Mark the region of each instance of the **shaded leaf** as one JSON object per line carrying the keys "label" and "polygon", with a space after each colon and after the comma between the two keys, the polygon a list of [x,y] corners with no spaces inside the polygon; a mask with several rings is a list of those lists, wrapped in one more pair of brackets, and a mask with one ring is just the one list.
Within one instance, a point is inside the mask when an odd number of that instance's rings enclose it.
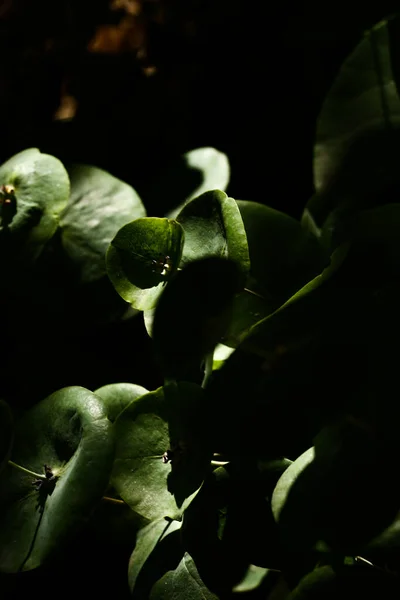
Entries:
{"label": "shaded leaf", "polygon": [[244,339],[250,328],[273,312],[305,284],[321,272],[328,262],[316,238],[301,227],[300,223],[288,215],[261,204],[245,201],[237,201],[245,228],[249,248],[251,269],[246,284],[246,289],[235,298],[231,323],[224,339],[227,344],[236,346]]}
{"label": "shaded leaf", "polygon": [[112,422],[114,422],[118,416],[130,403],[148,392],[147,389],[139,385],[128,383],[116,383],[103,386],[93,391],[96,395],[101,397],[104,402],[107,412],[108,419]]}
{"label": "shaded leaf", "polygon": [[288,600],[340,600],[343,598],[381,598],[384,600],[397,597],[400,591],[398,580],[393,577],[387,576],[374,569],[362,568],[352,566],[337,568],[327,565],[316,569],[304,577],[288,597]]}
{"label": "shaded leaf", "polygon": [[358,554],[364,545],[391,523],[398,510],[399,498],[391,473],[391,468],[384,448],[374,440],[374,434],[367,425],[354,420],[346,419],[323,429],[316,439],[314,457],[306,464],[311,455],[303,455],[283,475],[284,482],[278,482],[272,502],[280,529],[282,539],[288,548],[310,550],[317,547],[321,540],[331,549],[350,555]]}
{"label": "shaded leaf", "polygon": [[79,270],[81,281],[86,282],[95,281],[106,274],[105,259],[106,250],[120,228],[135,219],[146,216],[145,209],[138,195],[132,187],[103,170],[92,166],[82,165],[73,165],[68,169],[71,185],[71,193],[69,201],[61,216],[60,223],[63,247],[71,260]]}
{"label": "shaded leaf", "polygon": [[113,460],[114,444],[114,432],[112,424],[107,418],[105,408],[101,400],[90,391],[80,387],[68,387],[55,392],[28,412],[16,426],[12,458],[13,462],[33,472],[44,475],[43,468],[46,464],[57,479],[52,483],[33,486],[34,477],[10,466],[1,474],[0,517],[0,569],[6,573],[32,569],[38,566],[55,551],[79,527],[101,497],[108,482]]}
{"label": "shaded leaf", "polygon": [[[329,187],[336,176],[345,154],[354,140],[362,133],[368,130],[387,129],[400,124],[400,102],[391,63],[390,40],[388,21],[383,21],[365,33],[364,37],[343,64],[337,77],[325,100],[318,119],[314,152],[314,178],[317,191]],[[368,174],[364,171],[364,177]]]}
{"label": "shaded leaf", "polygon": [[14,259],[21,259],[31,261],[36,259],[44,245],[53,235],[57,229],[61,213],[67,203],[70,189],[68,175],[62,163],[54,157],[46,154],[42,154],[38,149],[32,148],[16,154],[0,167],[0,185],[2,189],[0,207],[0,244],[3,253],[7,253],[9,263],[5,265],[10,267]]}
{"label": "shaded leaf", "polygon": [[218,600],[218,596],[210,592],[201,580],[195,564],[189,553],[186,553],[176,569],[165,574],[154,586],[151,591],[150,600],[168,600],[171,598],[178,600]]}
{"label": "shaded leaf", "polygon": [[397,166],[400,155],[400,99],[398,93],[398,62],[399,50],[397,42],[399,20],[383,21],[365,34],[362,40],[344,63],[324,103],[318,119],[314,152],[314,181],[317,192],[309,201],[303,214],[302,223],[306,228],[311,229],[321,237],[325,245],[332,248],[332,235],[345,219],[356,210],[394,201],[398,196],[400,185]]}
{"label": "shaded leaf", "polygon": [[165,519],[160,519],[152,522],[138,532],[135,548],[130,558],[128,570],[128,579],[131,592],[135,598],[139,599],[148,600],[152,586],[168,571],[175,568],[179,563],[183,554],[180,541],[180,532],[181,522],[175,521],[169,521]]}
{"label": "shaded leaf", "polygon": [[138,310],[145,310],[154,307],[165,283],[172,277],[177,270],[181,260],[184,235],[182,227],[174,220],[151,217],[134,220],[120,229],[108,248],[106,262],[108,274],[115,288],[122,298]]}
{"label": "shaded leaf", "polygon": [[296,480],[303,471],[315,458],[315,449],[312,447],[306,451],[293,462],[285,471],[279,479],[273,492],[271,500],[271,507],[275,520],[279,522],[279,517],[288,496],[290,490]]}
{"label": "shaded leaf", "polygon": [[225,259],[211,257],[188,264],[170,283],[161,295],[154,313],[152,332],[154,347],[166,378],[195,381],[199,378],[201,363],[207,354],[213,351],[216,344],[220,341],[228,326],[231,316],[231,307],[235,294],[240,287],[241,275],[235,262]]}
{"label": "shaded leaf", "polygon": [[[182,382],[172,387],[160,388],[133,401],[119,416],[115,423],[117,441],[116,454],[111,481],[117,492],[134,511],[146,518],[152,520],[165,517],[172,519],[180,519],[183,511],[197,492],[209,467],[211,455],[203,404],[203,390],[194,384]],[[166,464],[163,460],[163,456],[169,449],[171,461]]]}

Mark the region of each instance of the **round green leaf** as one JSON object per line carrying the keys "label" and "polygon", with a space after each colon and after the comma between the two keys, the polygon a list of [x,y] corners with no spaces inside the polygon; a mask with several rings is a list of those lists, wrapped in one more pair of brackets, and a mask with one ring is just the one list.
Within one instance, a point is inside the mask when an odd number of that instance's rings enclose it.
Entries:
{"label": "round green leaf", "polygon": [[149,600],[170,600],[172,597],[175,600],[218,600],[218,597],[209,590],[202,581],[196,566],[191,556],[186,552],[177,568],[172,571],[167,572],[152,588]]}
{"label": "round green leaf", "polygon": [[66,206],[69,195],[69,181],[67,172],[61,162],[53,156],[43,154],[37,149],[32,148],[19,153],[11,158],[0,167],[0,182],[1,190],[0,213],[0,243],[9,256],[23,256],[31,260],[36,258],[43,246],[53,235],[57,229],[61,212]]}
{"label": "round green leaf", "polygon": [[146,600],[149,598],[150,591],[153,585],[168,571],[175,568],[179,563],[183,554],[180,538],[180,534],[181,522],[162,519],[160,519],[152,522],[138,532],[136,539],[136,543],[135,548],[130,558],[128,570],[128,579],[131,592],[135,598]]}
{"label": "round green leaf", "polygon": [[[194,384],[181,382],[175,385],[158,389],[143,396],[132,402],[119,416],[115,423],[117,443],[111,482],[118,493],[133,510],[144,517],[152,520],[164,517],[180,519],[183,511],[197,492],[209,467],[211,456],[206,426],[206,420],[203,404],[203,390]],[[168,451],[172,461],[165,462],[164,454]]]}
{"label": "round green leaf", "polygon": [[109,384],[95,390],[94,393],[102,398],[107,410],[107,415],[110,421],[114,422],[120,413],[133,401],[149,392],[147,389],[139,385],[128,383],[116,383],[114,384]]}
{"label": "round green leaf", "polygon": [[28,470],[43,476],[45,464],[56,478],[53,483],[43,484],[38,489],[33,484],[35,477],[10,465],[1,475],[0,488],[0,570],[13,573],[37,567],[56,550],[81,525],[84,518],[89,515],[95,504],[101,497],[108,483],[114,455],[114,429],[108,418],[102,400],[86,389],[79,387],[68,387],[55,392],[28,412],[16,426],[12,458],[13,462]]}
{"label": "round green leaf", "polygon": [[108,248],[106,260],[107,272],[115,288],[122,298],[138,310],[145,310],[154,307],[165,283],[171,278],[178,269],[181,259],[184,240],[184,233],[182,228],[176,221],[163,218],[150,217],[138,219],[126,225],[120,229]]}
{"label": "round green leaf", "polygon": [[61,216],[60,222],[62,243],[66,253],[74,264],[79,268],[81,281],[86,282],[94,281],[106,274],[105,259],[106,251],[110,243],[120,228],[137,218],[144,217],[146,213],[140,198],[132,187],[103,170],[92,166],[82,165],[73,165],[68,169],[71,185],[71,193],[69,201]]}
{"label": "round green leaf", "polygon": [[13,420],[11,411],[7,403],[0,399],[0,473],[5,467],[10,456],[12,446],[13,442]]}
{"label": "round green leaf", "polygon": [[178,215],[176,219],[183,227],[185,234],[185,242],[182,257],[182,267],[193,261],[209,257],[228,258],[237,264],[245,278],[250,268],[250,260],[246,234],[242,218],[236,201],[219,190],[212,190],[205,193],[186,204]]}
{"label": "round green leaf", "polygon": [[175,218],[185,203],[211,189],[226,190],[230,177],[230,167],[228,158],[225,154],[211,147],[201,147],[190,151],[181,156],[178,160],[172,163],[161,173],[156,177],[151,187],[145,195],[146,201],[158,206],[161,200],[164,207],[176,207],[167,214],[168,218]]}
{"label": "round green leaf", "polygon": [[224,334],[230,321],[232,301],[241,283],[241,274],[234,261],[214,257],[210,257],[189,264],[170,282],[160,297],[154,315],[152,333],[155,351],[160,361],[165,377],[181,380],[197,380],[202,360],[211,352]]}

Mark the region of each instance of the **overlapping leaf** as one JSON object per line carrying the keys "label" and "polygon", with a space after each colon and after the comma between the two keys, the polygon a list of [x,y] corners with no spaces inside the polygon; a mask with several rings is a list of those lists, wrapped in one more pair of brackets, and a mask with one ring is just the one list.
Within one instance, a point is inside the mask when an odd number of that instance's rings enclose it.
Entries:
{"label": "overlapping leaf", "polygon": [[114,432],[101,399],[88,390],[78,387],[70,387],[59,390],[31,409],[16,426],[15,439],[11,458],[14,463],[43,477],[45,464],[56,479],[43,484],[43,478],[34,486],[35,476],[9,465],[1,475],[0,490],[0,570],[13,573],[37,567],[61,546],[64,541],[78,528],[100,498],[108,482],[114,455]]}
{"label": "overlapping leaf", "polygon": [[[150,520],[167,517],[171,519],[180,519],[183,511],[197,492],[208,469],[211,456],[206,415],[203,404],[203,390],[194,384],[181,382],[175,385],[158,389],[135,400],[121,413],[115,423],[117,441],[115,461],[112,474],[111,481],[118,493],[135,512]],[[163,457],[168,450],[168,463]]]}
{"label": "overlapping leaf", "polygon": [[145,209],[137,193],[132,187],[103,170],[92,166],[84,165],[73,165],[68,169],[71,185],[71,193],[69,201],[61,216],[60,223],[63,249],[79,271],[81,282],[93,282],[106,274],[105,259],[106,250],[120,228],[137,218],[145,217]]}

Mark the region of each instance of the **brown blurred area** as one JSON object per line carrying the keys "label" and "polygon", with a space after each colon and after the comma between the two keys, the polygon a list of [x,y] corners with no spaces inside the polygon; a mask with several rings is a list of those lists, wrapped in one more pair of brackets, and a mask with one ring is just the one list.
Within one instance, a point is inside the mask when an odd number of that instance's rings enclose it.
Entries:
{"label": "brown blurred area", "polygon": [[[228,154],[232,168],[231,193],[234,197],[259,201],[298,215],[312,188],[311,157],[313,129],[319,106],[341,61],[356,42],[362,30],[392,10],[392,1],[371,9],[355,1],[351,15],[344,3],[317,8],[309,2],[268,3],[239,0],[45,0],[3,0],[0,4],[0,161],[4,160],[16,152],[32,145],[55,155],[65,162],[84,162],[104,168],[132,184],[140,192],[145,191],[160,169],[176,156],[195,147],[212,145]],[[148,207],[153,214],[163,214],[161,198],[159,205]]]}

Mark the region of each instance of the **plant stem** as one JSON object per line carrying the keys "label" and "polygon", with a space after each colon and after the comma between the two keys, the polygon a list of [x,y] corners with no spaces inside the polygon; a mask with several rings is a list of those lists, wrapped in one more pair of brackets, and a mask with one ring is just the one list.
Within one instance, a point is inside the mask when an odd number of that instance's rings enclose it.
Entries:
{"label": "plant stem", "polygon": [[125,502],[122,500],[117,499],[115,498],[104,496],[102,498],[103,502],[104,501],[115,504],[127,506]]}
{"label": "plant stem", "polygon": [[8,464],[11,466],[19,470],[36,478],[37,478],[45,480],[46,476],[42,474],[39,474],[23,467],[14,462],[10,460],[9,459]]}
{"label": "plant stem", "polygon": [[263,300],[266,300],[266,298],[260,294],[257,294],[259,293],[253,291],[248,288],[243,288],[245,292],[246,292],[255,296]]}

